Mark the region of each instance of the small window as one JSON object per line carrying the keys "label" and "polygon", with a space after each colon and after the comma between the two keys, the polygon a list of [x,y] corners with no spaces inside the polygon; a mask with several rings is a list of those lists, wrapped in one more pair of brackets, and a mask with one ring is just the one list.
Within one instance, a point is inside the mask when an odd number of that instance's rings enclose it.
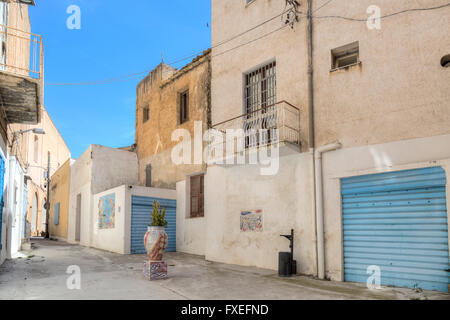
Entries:
{"label": "small window", "polygon": [[192,176],[190,179],[190,196],[191,200],[190,205],[190,218],[200,217],[204,217],[204,175],[202,174],[200,175]]}
{"label": "small window", "polygon": [[54,207],[54,225],[59,225],[60,211],[60,203],[56,203]]}
{"label": "small window", "polygon": [[149,107],[144,107],[143,110],[143,123],[147,122],[149,119],[150,114],[148,113],[150,112]]}
{"label": "small window", "polygon": [[151,174],[152,172],[152,168],[151,164],[148,164],[146,167],[145,171],[146,175],[146,187],[151,187],[152,185],[151,186],[152,180]]}
{"label": "small window", "polygon": [[450,53],[449,55],[445,55],[441,60],[441,66],[445,68],[450,68]]}
{"label": "small window", "polygon": [[189,91],[186,91],[180,94],[180,113],[179,111],[180,116],[179,123],[182,124],[188,121],[189,107]]}
{"label": "small window", "polygon": [[37,135],[35,135],[34,138],[34,162],[37,163],[38,163],[39,144],[39,139]]}
{"label": "small window", "polygon": [[355,64],[359,63],[359,42],[356,42],[331,50],[332,59],[332,63],[331,70],[348,67]]}

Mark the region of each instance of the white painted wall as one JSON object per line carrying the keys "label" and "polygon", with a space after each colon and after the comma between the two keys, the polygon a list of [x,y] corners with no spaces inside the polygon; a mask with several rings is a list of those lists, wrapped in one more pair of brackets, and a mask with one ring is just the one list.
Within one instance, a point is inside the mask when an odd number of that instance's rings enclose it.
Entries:
{"label": "white painted wall", "polygon": [[96,217],[96,204],[94,200],[94,194],[100,193],[106,190],[126,184],[133,185],[138,183],[138,167],[136,154],[131,152],[97,145],[91,145],[71,166],[71,174],[69,204],[68,242],[75,243],[76,213],[77,194],[81,194],[82,200],[81,211],[81,233],[80,244],[86,246],[93,246],[93,236],[95,228],[94,221],[94,217]]}
{"label": "white painted wall", "polygon": [[177,228],[176,232],[177,236],[176,243],[177,251],[192,254],[200,255],[204,256],[206,251],[206,217],[190,218],[189,177],[187,177],[186,180],[178,182],[176,185],[177,199]]}
{"label": "white painted wall", "polygon": [[[4,193],[4,197],[6,196],[6,192],[8,183],[9,176],[8,174],[9,168],[7,149],[5,142],[1,136],[0,137],[0,154],[3,158],[5,162],[5,168],[4,185],[3,190],[0,190],[0,192]],[[5,209],[3,209],[2,218],[2,222],[0,225],[1,231],[1,237],[0,242],[1,240],[2,247],[0,250],[0,265],[3,263],[6,258],[7,254],[6,245],[6,224],[5,222],[6,218],[6,214]],[[4,198],[5,202],[6,198]]]}
{"label": "white painted wall", "polygon": [[450,204],[450,135],[442,135],[440,136],[400,141],[390,143],[343,149],[325,154],[323,160],[324,184],[325,234],[326,275],[333,280],[344,281],[343,266],[342,212],[340,178],[385,172],[406,170],[437,166],[441,166],[447,172],[447,204]]}
{"label": "white painted wall", "polygon": [[93,163],[92,166],[92,193],[94,194],[113,188],[123,185],[138,185],[138,162],[136,153],[97,145],[92,145],[91,147]]}
{"label": "white painted wall", "polygon": [[[131,212],[127,210],[125,202],[127,195],[126,186],[121,186],[97,194],[93,196],[93,205],[92,218],[93,230],[91,246],[95,248],[117,253],[124,254],[126,249],[125,246],[126,239],[125,238],[126,218]],[[114,193],[115,197],[115,226],[111,229],[99,229],[98,220],[98,207],[100,198]]]}
{"label": "white painted wall", "polygon": [[[92,215],[92,223],[94,227],[92,238],[91,246],[99,249],[122,254],[130,254],[131,240],[131,225],[132,203],[132,196],[138,196],[159,198],[176,200],[176,192],[173,190],[160,189],[125,185],[122,186],[99,193],[93,196],[93,205],[95,209]],[[110,194],[115,194],[115,227],[112,229],[104,229],[100,230],[98,227],[98,205],[100,197]]]}
{"label": "white painted wall", "polygon": [[9,170],[7,186],[8,186],[5,196],[5,208],[4,208],[6,215],[6,244],[4,241],[3,245],[6,246],[7,254],[7,258],[12,258],[16,256],[21,246],[21,234],[23,219],[23,195],[24,171],[15,156],[11,156],[9,160]]}
{"label": "white painted wall", "polygon": [[68,243],[75,243],[76,217],[77,195],[80,194],[82,199],[81,206],[81,231],[80,244],[87,246],[89,246],[90,242],[89,234],[91,229],[90,225],[91,195],[92,160],[91,155],[92,148],[91,146],[71,165],[70,180],[69,211],[68,224]]}
{"label": "white painted wall", "polygon": [[[312,162],[312,156],[309,152],[280,158],[280,169],[277,175],[271,176],[261,176],[259,166],[209,167],[205,178],[206,260],[278,270],[278,251],[289,251],[289,241],[279,235],[290,233],[291,228],[295,229],[294,257],[297,261],[299,272],[306,274],[314,274],[316,270],[314,205]],[[240,213],[244,211],[261,209],[263,213],[263,233],[245,233],[240,231]]]}

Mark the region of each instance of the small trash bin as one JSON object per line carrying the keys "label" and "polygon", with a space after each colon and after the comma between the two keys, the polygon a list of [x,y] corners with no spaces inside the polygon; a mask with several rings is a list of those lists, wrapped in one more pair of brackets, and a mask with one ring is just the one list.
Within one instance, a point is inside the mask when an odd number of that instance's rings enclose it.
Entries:
{"label": "small trash bin", "polygon": [[291,263],[291,253],[289,252],[279,252],[279,276],[283,277],[287,277],[291,276],[291,272],[292,268]]}

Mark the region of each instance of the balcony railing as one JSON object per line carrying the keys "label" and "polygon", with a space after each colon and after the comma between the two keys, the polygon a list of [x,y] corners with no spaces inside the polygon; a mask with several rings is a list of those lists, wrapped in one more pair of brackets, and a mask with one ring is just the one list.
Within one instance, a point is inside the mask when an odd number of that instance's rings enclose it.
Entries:
{"label": "balcony railing", "polygon": [[3,71],[40,80],[42,85],[43,80],[43,71],[44,57],[42,37],[39,35],[13,28],[0,24],[0,71]]}
{"label": "balcony railing", "polygon": [[[227,154],[232,153],[240,152],[246,149],[261,147],[279,143],[288,143],[293,145],[300,146],[300,109],[285,101],[281,101],[274,104],[214,125],[213,128],[224,135],[228,135],[234,131],[233,140],[238,138],[238,143],[234,144],[233,151],[227,150]],[[226,137],[223,141],[224,147],[226,144]],[[237,135],[236,132],[242,133]],[[211,147],[215,147],[213,143]]]}

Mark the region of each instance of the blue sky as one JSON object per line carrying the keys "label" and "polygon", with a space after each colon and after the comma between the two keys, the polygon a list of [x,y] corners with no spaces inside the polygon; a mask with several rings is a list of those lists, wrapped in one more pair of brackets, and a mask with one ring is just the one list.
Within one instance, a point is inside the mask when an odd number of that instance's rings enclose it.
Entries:
{"label": "blue sky", "polygon": [[[101,80],[152,69],[161,62],[161,51],[164,51],[165,61],[173,61],[208,48],[211,42],[210,29],[211,9],[210,0],[174,0],[170,1],[146,0],[121,1],[116,0],[36,0],[36,7],[30,7],[30,16],[33,32],[42,35],[45,48],[45,83],[75,83]],[[145,74],[138,79],[87,86],[45,86],[45,106],[69,147],[73,158],[78,158],[90,144],[99,144],[114,147],[128,146],[134,143],[136,85]],[[65,12],[70,5],[78,5],[81,10],[81,30],[69,30],[66,26],[66,20],[71,16]],[[179,67],[190,60],[188,60],[174,66]]]}

